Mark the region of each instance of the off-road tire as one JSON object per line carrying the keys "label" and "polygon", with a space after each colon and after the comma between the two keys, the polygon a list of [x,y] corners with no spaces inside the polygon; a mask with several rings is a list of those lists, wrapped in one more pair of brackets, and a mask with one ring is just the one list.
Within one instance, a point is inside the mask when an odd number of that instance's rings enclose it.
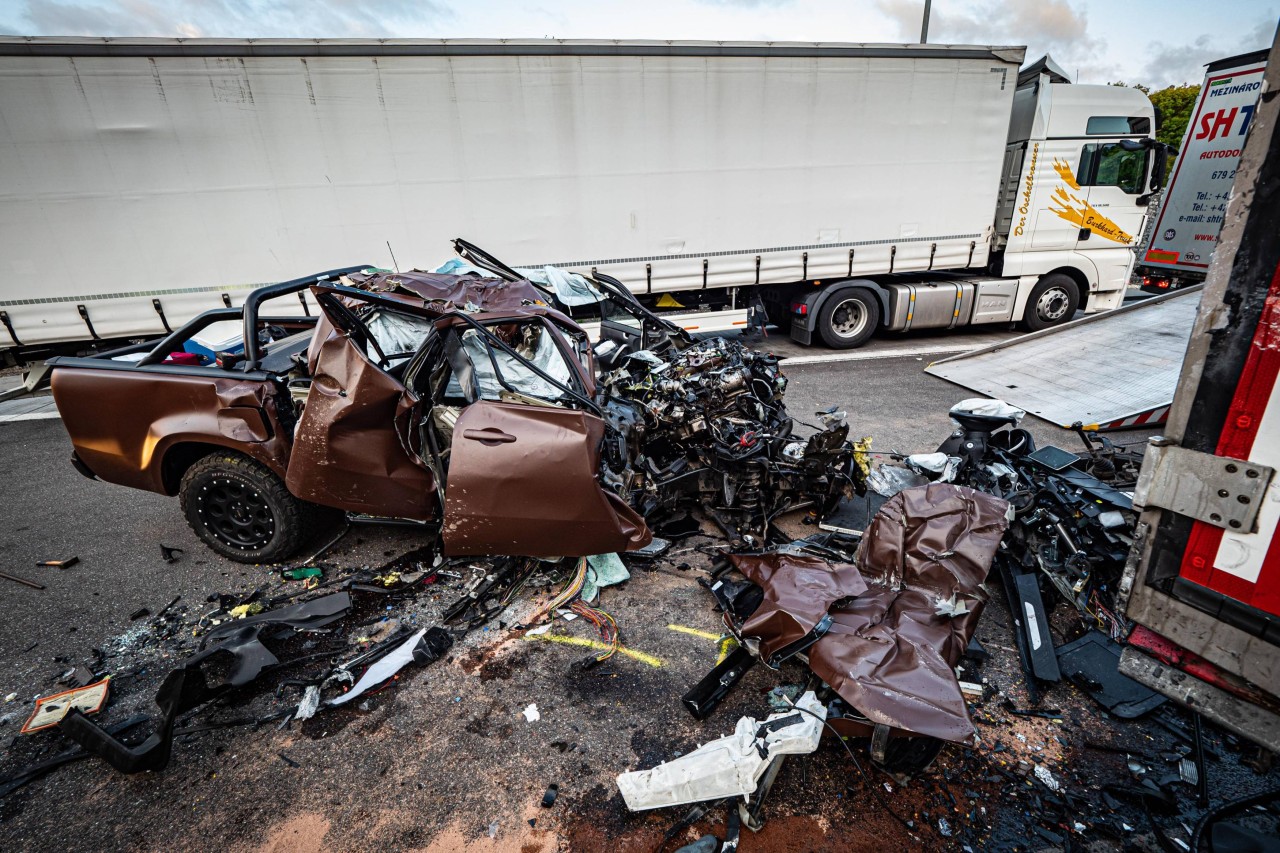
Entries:
{"label": "off-road tire", "polygon": [[1065,274],[1056,273],[1043,276],[1030,293],[1025,307],[1021,325],[1025,330],[1034,332],[1062,324],[1070,321],[1078,309],[1080,297],[1079,289],[1075,281]]}
{"label": "off-road tire", "polygon": [[849,349],[859,347],[872,337],[880,323],[880,305],[875,295],[864,289],[849,289],[831,296],[824,303],[818,315],[817,329],[822,340],[827,346],[837,349]]}
{"label": "off-road tire", "polygon": [[310,538],[319,515],[318,508],[293,496],[280,478],[260,463],[234,452],[217,452],[201,458],[188,469],[182,478],[179,493],[182,511],[192,529],[215,552],[234,561],[246,563],[269,563],[281,561],[291,556]]}

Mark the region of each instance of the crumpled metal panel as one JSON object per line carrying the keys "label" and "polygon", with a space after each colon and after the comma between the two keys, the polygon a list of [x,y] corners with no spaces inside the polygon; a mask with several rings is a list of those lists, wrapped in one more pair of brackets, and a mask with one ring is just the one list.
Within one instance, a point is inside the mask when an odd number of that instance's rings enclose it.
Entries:
{"label": "crumpled metal panel", "polygon": [[[901,491],[887,502],[869,526],[853,566],[783,553],[733,558],[735,565],[764,590],[765,601],[742,626],[742,637],[758,636],[762,653],[801,639],[827,614],[833,619],[828,631],[807,650],[809,667],[867,719],[901,730],[957,742],[972,742],[976,735],[953,669],[972,635],[989,596],[982,586],[1007,525],[1005,501],[964,487],[936,483]],[[950,608],[938,606],[953,597],[969,609],[957,616],[944,615]]]}
{"label": "crumpled metal panel", "polygon": [[653,538],[643,519],[615,494],[602,487],[598,480],[603,421],[591,414],[575,410],[480,401],[465,407],[455,426],[448,473],[443,534],[447,555],[584,556],[643,548]]}
{"label": "crumpled metal panel", "polygon": [[730,560],[741,573],[764,590],[764,599],[740,629],[742,638],[758,638],[761,659],[768,661],[777,652],[809,635],[837,601],[866,592],[868,587],[857,567],[849,564],[832,564],[815,556],[778,551],[759,555],[731,555]]}
{"label": "crumpled metal panel", "polygon": [[449,302],[461,309],[471,306],[484,312],[506,311],[534,305],[547,306],[546,298],[533,284],[525,280],[511,282],[496,278],[482,278],[418,271],[400,273],[353,274],[347,277],[354,286],[376,293],[410,293],[427,302]]}
{"label": "crumpled metal panel", "polygon": [[220,445],[249,456],[283,475],[290,448],[277,417],[275,389],[269,384],[246,379],[231,373],[206,375],[61,367],[51,375],[54,397],[77,454],[101,480],[135,488],[171,494],[177,483],[165,483],[163,459],[170,448],[187,442]]}
{"label": "crumpled metal panel", "polygon": [[313,352],[316,368],[303,413],[296,428],[286,476],[286,485],[296,497],[330,507],[376,515],[430,520],[435,516],[436,491],[432,476],[401,445],[402,419],[409,414],[400,407],[404,386],[363,357],[345,335],[330,328],[329,334]]}
{"label": "crumpled metal panel", "polygon": [[[810,667],[855,708],[873,722],[954,742],[972,742],[977,738],[953,669],[972,635],[989,596],[982,586],[1007,525],[1007,501],[963,487],[937,483],[902,491],[887,502],[869,526],[855,562],[872,588],[865,594],[832,610],[833,626],[808,652]],[[955,617],[939,614],[938,604],[953,597],[968,604],[968,612]]]}

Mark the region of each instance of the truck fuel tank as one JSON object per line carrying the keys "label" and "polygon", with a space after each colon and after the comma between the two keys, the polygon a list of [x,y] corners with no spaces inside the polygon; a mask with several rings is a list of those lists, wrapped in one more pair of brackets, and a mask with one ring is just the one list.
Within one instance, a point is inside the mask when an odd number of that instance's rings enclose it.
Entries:
{"label": "truck fuel tank", "polygon": [[883,284],[889,295],[889,309],[886,327],[892,331],[905,331],[910,329],[951,328],[980,323],[1012,321],[1018,283],[1017,279],[964,279],[933,282]]}
{"label": "truck fuel tank", "polygon": [[973,309],[975,286],[970,280],[957,281],[925,282],[909,284],[889,284],[884,286],[889,293],[889,315],[886,327],[893,331],[905,331],[910,329],[949,328],[967,324]]}

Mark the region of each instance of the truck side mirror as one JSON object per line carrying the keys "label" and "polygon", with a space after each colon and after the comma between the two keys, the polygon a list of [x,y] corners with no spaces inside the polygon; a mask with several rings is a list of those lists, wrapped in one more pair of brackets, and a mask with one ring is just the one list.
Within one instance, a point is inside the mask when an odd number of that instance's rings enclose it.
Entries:
{"label": "truck side mirror", "polygon": [[1154,150],[1155,160],[1153,166],[1149,188],[1152,193],[1157,192],[1161,190],[1165,184],[1166,174],[1167,176],[1168,154],[1166,146],[1160,145]]}
{"label": "truck side mirror", "polygon": [[1157,160],[1153,165],[1150,187],[1150,192],[1157,192],[1164,187],[1167,173],[1169,155],[1178,155],[1179,149],[1175,146],[1155,141],[1152,146]]}

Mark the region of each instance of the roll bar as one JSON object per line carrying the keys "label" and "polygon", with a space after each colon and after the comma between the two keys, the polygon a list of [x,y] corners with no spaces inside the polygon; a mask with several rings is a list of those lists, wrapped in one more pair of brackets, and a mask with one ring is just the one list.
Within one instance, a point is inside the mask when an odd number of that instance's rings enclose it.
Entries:
{"label": "roll bar", "polygon": [[245,357],[241,367],[247,372],[259,368],[261,357],[256,331],[258,309],[260,304],[269,299],[303,290],[314,284],[371,268],[369,263],[355,266],[341,268],[259,288],[251,292],[243,304],[243,312],[245,351]]}

